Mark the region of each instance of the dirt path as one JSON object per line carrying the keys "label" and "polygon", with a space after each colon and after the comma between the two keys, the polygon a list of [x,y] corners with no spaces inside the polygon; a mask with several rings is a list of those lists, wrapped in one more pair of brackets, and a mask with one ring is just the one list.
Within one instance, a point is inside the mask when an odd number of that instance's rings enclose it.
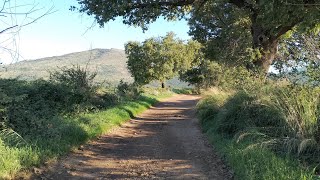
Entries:
{"label": "dirt path", "polygon": [[222,180],[231,178],[226,168],[216,154],[212,152],[212,148],[205,139],[202,134],[198,126],[194,108],[199,97],[188,95],[178,95],[168,99],[158,104],[145,112],[138,117],[131,120],[120,127],[92,142],[86,145],[80,150],[73,153],[50,169],[50,171],[40,175],[40,179],[211,179],[217,179]]}

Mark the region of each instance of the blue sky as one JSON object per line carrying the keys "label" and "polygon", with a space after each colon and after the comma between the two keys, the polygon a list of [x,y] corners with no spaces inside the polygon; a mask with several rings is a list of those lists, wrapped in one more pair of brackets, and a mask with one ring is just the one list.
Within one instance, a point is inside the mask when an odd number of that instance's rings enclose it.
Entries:
{"label": "blue sky", "polygon": [[87,50],[95,48],[113,48],[124,49],[124,44],[128,41],[143,41],[144,39],[156,36],[162,36],[171,31],[175,32],[180,39],[189,39],[187,22],[183,21],[175,22],[167,22],[161,19],[151,25],[148,31],[143,33],[141,28],[130,27],[122,24],[120,17],[115,21],[107,23],[102,30],[98,25],[88,30],[94,21],[94,18],[87,15],[69,11],[70,5],[77,5],[77,0],[60,0],[56,1],[50,0],[12,0],[15,4],[11,4],[11,7],[15,5],[21,5],[30,4],[14,10],[17,12],[24,12],[35,5],[39,10],[29,15],[30,19],[26,19],[25,16],[15,17],[15,23],[9,18],[0,17],[0,27],[5,27],[11,24],[27,22],[41,15],[53,6],[56,12],[39,19],[36,23],[23,27],[19,33],[14,35],[16,44],[4,40],[10,39],[12,32],[8,32],[4,34],[0,34],[0,45],[13,49],[17,49],[19,53],[19,57],[12,58],[7,51],[0,50],[0,62],[7,63],[19,60],[35,59],[39,58],[65,54],[68,53]]}

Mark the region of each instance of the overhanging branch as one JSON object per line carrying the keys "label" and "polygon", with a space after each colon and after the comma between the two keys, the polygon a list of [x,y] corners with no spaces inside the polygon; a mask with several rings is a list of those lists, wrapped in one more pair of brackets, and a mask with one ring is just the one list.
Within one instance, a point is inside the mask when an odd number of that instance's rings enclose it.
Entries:
{"label": "overhanging branch", "polygon": [[290,24],[291,25],[282,26],[278,27],[276,31],[277,31],[276,36],[275,34],[274,39],[277,39],[284,34],[291,30],[298,24],[301,22],[302,22],[303,19],[302,19],[295,21]]}
{"label": "overhanging branch", "polygon": [[15,25],[10,27],[3,29],[5,30],[0,31],[0,35],[1,34],[11,29],[18,27],[18,25]]}
{"label": "overhanging branch", "polygon": [[129,3],[129,7],[131,7],[131,9],[137,9],[149,7],[174,7],[185,6],[193,4],[197,0],[185,0],[183,1],[171,1],[173,2],[168,1],[145,3]]}

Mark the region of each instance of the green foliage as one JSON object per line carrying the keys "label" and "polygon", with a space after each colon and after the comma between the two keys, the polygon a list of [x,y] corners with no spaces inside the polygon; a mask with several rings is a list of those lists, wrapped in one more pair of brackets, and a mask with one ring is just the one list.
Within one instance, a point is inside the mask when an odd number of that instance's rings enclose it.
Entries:
{"label": "green foliage", "polygon": [[311,170],[306,169],[301,165],[297,159],[286,157],[282,157],[278,155],[270,150],[264,148],[258,147],[248,147],[248,144],[243,142],[237,143],[235,141],[225,138],[213,130],[213,126],[209,127],[208,128],[207,134],[210,140],[214,145],[215,149],[224,157],[228,164],[233,170],[235,179],[239,179],[254,180],[258,179],[265,180],[290,180],[294,179],[301,180],[310,180],[317,179],[313,174],[315,173]]}
{"label": "green foliage", "polygon": [[253,0],[249,1],[223,0],[199,1],[190,0],[186,1],[153,1],[149,0],[142,2],[138,1],[134,2],[120,1],[103,1],[77,0],[80,5],[79,9],[72,7],[73,10],[77,9],[82,13],[84,12],[95,17],[100,26],[109,21],[119,17],[123,17],[123,23],[141,27],[146,30],[148,24],[156,21],[161,16],[168,20],[173,20],[185,18],[189,21],[190,33],[194,38],[205,45],[205,52],[210,59],[225,62],[250,66],[254,65],[266,73],[274,60],[277,52],[277,46],[280,39],[289,37],[292,31],[299,33],[310,32],[316,33],[319,32],[319,24],[320,14],[318,10],[317,1],[293,0],[289,1],[285,0],[270,1],[266,0]]}
{"label": "green foliage", "polygon": [[229,98],[223,107],[226,111],[218,115],[220,117],[216,119],[219,125],[217,131],[222,134],[225,134],[232,137],[238,134],[238,133],[249,132],[257,130],[262,133],[269,133],[273,131],[274,135],[282,134],[283,133],[282,129],[277,127],[284,127],[284,122],[283,124],[284,119],[276,108],[270,105],[269,104],[268,99],[262,99],[266,97],[264,97],[243,91],[240,91],[233,96]]}
{"label": "green foliage", "polygon": [[142,43],[134,42],[130,42],[125,45],[125,50],[128,57],[128,63],[127,61],[128,68],[134,78],[135,82],[140,85],[144,85],[149,83],[154,80],[160,81],[161,83],[178,75],[178,73],[182,73],[191,67],[194,62],[195,64],[200,57],[199,53],[200,49],[200,44],[194,41],[190,41],[186,44],[181,40],[175,38],[173,33],[168,33],[165,37],[155,38],[151,38],[146,40]]}
{"label": "green foliage", "polygon": [[319,129],[319,107],[320,103],[319,98],[319,88],[314,88],[299,86],[295,86],[275,90],[273,98],[275,106],[279,109],[285,118],[287,130],[286,136],[279,137],[278,143],[283,147],[283,150],[289,153],[294,153],[305,158],[309,158],[308,162],[309,161],[320,163],[320,158],[313,155],[320,152]]}
{"label": "green foliage", "polygon": [[[311,99],[318,93],[296,87],[290,90],[285,87],[273,90],[267,87],[266,91],[259,91],[252,92],[240,91],[236,93],[228,93],[218,92],[200,101],[197,107],[199,116],[204,130],[209,136],[220,152],[224,154],[228,162],[232,167],[236,174],[235,175],[237,179],[312,179],[312,172],[299,163],[298,159],[303,161],[303,164],[308,164],[319,163],[318,155],[319,151],[318,149],[319,145],[315,145],[316,137],[318,137],[317,124],[312,119],[317,111],[317,100]],[[273,92],[282,92],[274,96],[270,97]],[[288,92],[293,92],[293,96],[288,96]],[[302,128],[304,132],[302,133],[299,128]],[[309,140],[313,137],[313,141]],[[296,103],[291,102],[296,100]],[[311,165],[310,169],[313,169]]]}
{"label": "green foliage", "polygon": [[224,92],[220,90],[216,90],[214,93],[210,92],[210,95],[207,95],[202,99],[200,101],[197,105],[197,113],[200,118],[202,124],[206,123],[207,121],[211,121],[212,118],[218,114],[220,110],[227,100],[228,98],[231,94],[227,93],[224,93]]}
{"label": "green foliage", "polygon": [[166,98],[172,96],[174,93],[170,90],[166,88],[157,88],[143,87],[142,91],[143,91],[142,95],[147,95],[148,97],[157,98]]}
{"label": "green foliage", "polygon": [[[24,137],[34,134],[44,137],[60,136],[47,128],[53,125],[51,120],[57,116],[63,115],[69,115],[78,113],[96,111],[119,103],[119,101],[139,98],[139,92],[135,86],[124,83],[120,84],[119,87],[127,85],[124,89],[116,92],[108,91],[101,94],[96,94],[97,87],[93,85],[93,79],[96,74],[91,74],[78,66],[73,68],[67,68],[51,73],[50,81],[41,80],[31,81],[24,81],[13,79],[0,79],[0,96],[2,97],[0,100],[0,129],[12,129],[19,134]],[[57,122],[62,123],[58,117]],[[121,95],[123,99],[119,98]]]}
{"label": "green foliage", "polygon": [[192,85],[194,85],[198,88],[208,88],[212,86],[216,86],[219,85],[219,81],[221,81],[223,75],[222,66],[215,62],[211,62],[207,60],[203,60],[199,65],[194,67],[191,69],[180,75],[180,79],[189,83]]}
{"label": "green foliage", "polygon": [[[0,79],[0,99],[0,160],[0,179],[10,179],[19,171],[36,166],[52,158],[56,158],[68,152],[88,140],[108,131],[112,127],[118,125],[136,115],[149,107],[158,101],[155,97],[168,96],[168,93],[163,93],[159,91],[157,95],[146,96],[146,94],[137,96],[132,99],[126,98],[120,99],[119,96],[123,95],[127,97],[131,97],[131,85],[124,83],[120,86],[124,87],[124,94],[106,89],[98,93],[94,92],[95,87],[90,85],[92,79],[83,76],[83,72],[79,69],[69,70],[56,73],[56,79],[50,81],[40,80],[30,82],[13,79]],[[72,77],[79,76],[89,81],[81,81],[81,85],[76,84],[79,79]],[[85,98],[79,98],[79,94]],[[78,73],[69,73],[74,71]]]}
{"label": "green foliage", "polygon": [[[209,58],[215,60],[233,65],[244,65],[251,68],[257,67],[267,73],[270,66],[275,59],[278,49],[278,41],[285,40],[281,42],[287,44],[285,39],[289,38],[294,34],[301,34],[318,28],[319,23],[313,20],[320,18],[319,12],[316,12],[316,6],[312,5],[316,2],[298,0],[289,2],[284,0],[274,1],[228,1],[209,1],[202,6],[202,10],[196,10],[192,11],[192,15],[189,21],[190,27],[190,33],[197,40],[205,44],[205,52]],[[287,49],[280,49],[280,53],[284,53]],[[305,17],[314,18],[309,20]],[[303,4],[311,3],[306,6]]]}
{"label": "green foliage", "polygon": [[[225,152],[231,161],[242,178],[247,179],[252,176],[259,179],[278,178],[291,179],[288,177],[299,177],[304,170],[299,171],[299,169],[303,169],[301,164],[296,171],[290,167],[282,169],[286,171],[290,169],[295,171],[294,176],[282,177],[280,173],[274,172],[274,177],[269,175],[264,178],[260,177],[259,172],[251,172],[241,168],[250,168],[257,169],[254,167],[263,165],[261,169],[267,168],[272,172],[269,166],[274,166],[278,163],[285,163],[278,166],[285,167],[285,164],[297,164],[297,159],[312,170],[314,165],[320,163],[318,155],[320,151],[319,136],[319,89],[306,86],[294,85],[285,86],[260,84],[260,86],[256,84],[257,88],[250,88],[247,90],[241,90],[234,93],[228,93],[218,92],[200,101],[197,107],[199,116],[201,120],[204,130],[213,136],[217,136],[221,139],[215,141],[219,146],[226,147]],[[275,162],[261,164],[257,158],[262,158],[266,154],[270,154]],[[252,160],[247,159],[243,161],[250,164],[241,165],[237,162],[242,155]],[[245,151],[250,152],[252,158],[245,155]],[[227,145],[220,144],[221,140],[229,144]],[[310,178],[310,174],[305,176]]]}
{"label": "green foliage", "polygon": [[195,66],[191,69],[180,75],[180,79],[187,82],[192,85],[193,85],[199,89],[206,89],[210,87],[218,87],[223,88],[228,90],[232,90],[236,89],[238,90],[245,89],[250,90],[254,89],[258,87],[257,85],[263,84],[263,83],[268,81],[264,78],[264,74],[260,74],[256,72],[249,71],[248,69],[241,66],[235,67],[230,67],[219,63],[206,60],[204,60],[197,66]]}
{"label": "green foliage", "polygon": [[93,80],[97,74],[95,71],[95,73],[91,73],[87,71],[87,69],[82,68],[78,65],[70,68],[65,67],[63,68],[59,71],[50,72],[50,76],[49,80],[55,83],[57,83],[70,89],[71,89],[73,94],[72,97],[76,97],[77,98],[73,100],[78,102],[85,101],[90,98],[95,91],[96,90],[94,86],[93,85]]}
{"label": "green foliage", "polygon": [[23,137],[28,136],[31,134],[37,134],[40,136],[49,137],[54,135],[51,131],[46,129],[51,125],[50,119],[54,118],[56,115],[72,113],[96,109],[102,107],[94,101],[96,88],[91,84],[94,76],[89,74],[84,70],[77,66],[76,68],[64,69],[60,72],[53,72],[50,81],[41,80],[31,81],[30,82],[13,79],[0,79],[0,93],[3,98],[0,102],[1,112],[1,128],[11,128]]}
{"label": "green foliage", "polygon": [[142,93],[139,87],[135,84],[130,84],[121,80],[117,87],[117,94],[122,98],[126,100],[130,100],[137,99],[141,94]]}
{"label": "green foliage", "polygon": [[227,1],[207,1],[201,8],[201,10],[196,10],[192,11],[192,15],[189,21],[190,29],[189,34],[191,35],[205,46],[204,51],[206,58],[233,66],[250,64],[253,59],[251,59],[247,50],[252,48],[252,44],[250,26],[251,24],[248,12],[234,5],[227,3]]}

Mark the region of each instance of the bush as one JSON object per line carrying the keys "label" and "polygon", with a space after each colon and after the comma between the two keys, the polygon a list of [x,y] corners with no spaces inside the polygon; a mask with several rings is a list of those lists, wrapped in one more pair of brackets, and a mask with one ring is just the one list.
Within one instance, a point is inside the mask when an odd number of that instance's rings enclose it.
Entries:
{"label": "bush", "polygon": [[121,80],[116,89],[117,89],[117,94],[121,97],[119,98],[130,100],[137,99],[140,95],[142,93],[138,86],[139,85],[133,84],[135,83],[130,84],[127,82],[123,82],[125,81]]}
{"label": "bush", "polygon": [[95,77],[97,73],[90,73],[85,69],[84,69],[79,66],[73,66],[75,67],[67,68],[65,67],[60,69],[60,71],[58,71],[50,72],[50,76],[49,80],[54,83],[56,83],[70,89],[70,93],[72,93],[69,100],[70,101],[78,104],[82,102],[87,101],[93,96],[96,90],[96,88],[93,84],[93,80]]}
{"label": "bush", "polygon": [[96,95],[96,86],[93,85],[93,79],[95,75],[89,73],[77,66],[69,69],[63,68],[61,72],[57,71],[52,73],[49,81],[39,79],[35,81],[23,81],[15,79],[0,79],[0,130],[7,128],[12,129],[24,137],[30,134],[37,134],[43,136],[51,136],[52,134],[46,129],[53,122],[50,122],[53,117],[78,112],[89,111],[100,108],[106,107],[106,103],[102,103],[103,99]]}
{"label": "bush", "polygon": [[218,131],[227,135],[232,136],[236,135],[238,133],[254,129],[258,129],[261,131],[274,131],[276,127],[282,127],[284,119],[276,108],[270,104],[268,100],[258,96],[259,95],[252,94],[245,91],[240,91],[232,97],[230,97],[223,107],[226,110],[221,112],[216,120],[218,124]]}

